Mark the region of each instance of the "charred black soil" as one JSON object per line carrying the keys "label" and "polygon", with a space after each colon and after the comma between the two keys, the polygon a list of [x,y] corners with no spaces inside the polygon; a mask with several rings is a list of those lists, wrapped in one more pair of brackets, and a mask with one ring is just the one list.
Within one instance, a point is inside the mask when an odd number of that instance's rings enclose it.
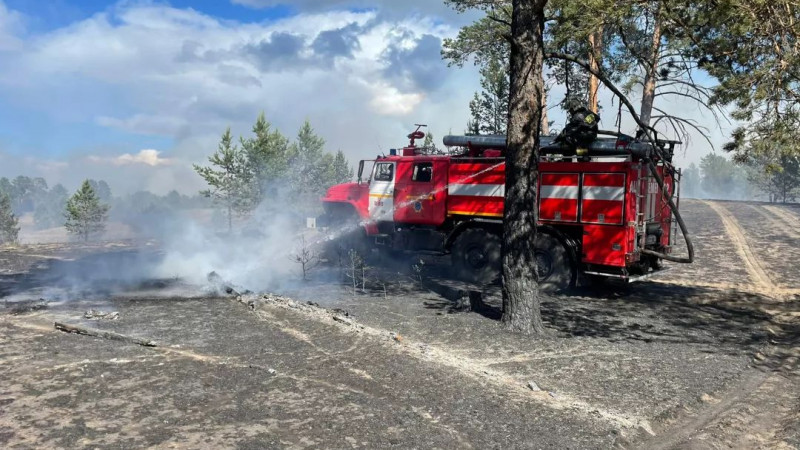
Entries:
{"label": "charred black soil", "polygon": [[[698,244],[699,263],[675,268],[654,280],[628,286],[612,285],[546,297],[542,307],[548,335],[534,338],[510,334],[500,324],[498,286],[478,287],[455,282],[442,275],[441,262],[412,259],[369,271],[372,281],[364,292],[338,280],[336,268],[318,268],[315,278],[276,295],[217,295],[204,286],[189,286],[178,280],[112,276],[101,268],[111,260],[117,273],[158,258],[158,251],[146,246],[74,248],[69,246],[29,247],[1,252],[0,294],[6,299],[5,314],[0,315],[0,444],[9,448],[89,447],[94,448],[138,448],[146,446],[189,448],[765,448],[798,448],[800,411],[800,285],[793,262],[800,245],[792,220],[800,220],[800,211],[782,206],[723,202],[683,201],[682,207]],[[60,332],[53,327],[54,320],[157,343],[156,347]],[[89,310],[120,313],[116,320],[84,315]],[[76,284],[68,274],[85,274],[88,266],[94,275]],[[469,291],[480,300],[470,312]]]}

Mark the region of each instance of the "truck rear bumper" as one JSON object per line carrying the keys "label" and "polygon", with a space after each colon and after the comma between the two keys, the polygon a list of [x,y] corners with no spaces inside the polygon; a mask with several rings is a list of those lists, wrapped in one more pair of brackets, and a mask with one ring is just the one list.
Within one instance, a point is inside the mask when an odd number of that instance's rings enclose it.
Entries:
{"label": "truck rear bumper", "polygon": [[647,279],[663,273],[671,269],[669,268],[661,268],[663,269],[652,270],[646,274],[638,275],[632,275],[624,273],[613,273],[594,271],[587,271],[581,272],[586,275],[599,276],[609,278],[618,279],[630,283],[646,280]]}

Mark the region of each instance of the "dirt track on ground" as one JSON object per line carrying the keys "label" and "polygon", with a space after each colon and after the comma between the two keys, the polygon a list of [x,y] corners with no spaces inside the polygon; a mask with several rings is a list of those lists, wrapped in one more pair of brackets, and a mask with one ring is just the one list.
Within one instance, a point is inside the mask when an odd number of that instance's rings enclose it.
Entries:
{"label": "dirt track on ground", "polygon": [[[550,334],[537,340],[507,333],[497,321],[499,294],[495,286],[484,290],[485,309],[477,313],[459,312],[465,285],[432,276],[419,283],[404,273],[376,270],[376,275],[392,281],[386,289],[354,295],[320,271],[318,279],[285,292],[297,300],[272,296],[211,297],[201,288],[170,279],[125,285],[38,309],[9,304],[0,319],[0,443],[9,448],[75,447],[110,448],[168,447],[265,448],[797,448],[800,444],[800,278],[792,261],[800,261],[799,209],[777,205],[683,200],[682,208],[697,241],[698,263],[677,267],[652,281],[597,290],[585,289],[543,300],[543,315]],[[25,292],[41,294],[60,283],[52,268],[97,267],[99,253],[127,262],[133,249],[96,246],[87,252],[53,246],[0,253],[4,271],[0,276],[0,295],[18,300]],[[156,349],[60,332],[51,327],[55,319],[158,342]],[[120,311],[118,321],[88,321],[81,316],[89,308]]]}

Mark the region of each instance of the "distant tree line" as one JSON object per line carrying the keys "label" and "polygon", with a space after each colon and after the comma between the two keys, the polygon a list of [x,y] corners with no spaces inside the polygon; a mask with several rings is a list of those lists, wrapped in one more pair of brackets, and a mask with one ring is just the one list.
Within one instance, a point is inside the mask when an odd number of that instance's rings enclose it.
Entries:
{"label": "distant tree line", "polygon": [[10,197],[4,192],[0,192],[0,245],[3,245],[17,242],[19,229],[18,220],[13,211]]}
{"label": "distant tree line", "polygon": [[[299,216],[319,208],[319,198],[329,186],[351,180],[354,173],[342,151],[332,153],[325,150],[325,141],[314,130],[308,121],[303,123],[293,143],[271,125],[261,113],[252,128],[252,136],[240,138],[236,143],[229,128],[223,134],[216,152],[209,156],[209,166],[194,165],[195,170],[208,184],[209,188],[201,192],[225,212],[228,229],[232,229],[233,217],[249,215],[258,207],[288,211]],[[291,205],[290,210],[284,207]]]}
{"label": "distant tree line", "polygon": [[699,166],[692,163],[683,171],[682,194],[689,197],[700,197],[737,200],[746,199],[762,199],[767,201],[784,203],[795,202],[800,198],[800,156],[780,152],[771,158],[762,153],[744,161],[731,160],[720,154],[710,153],[702,158]]}
{"label": "distant tree line", "polygon": [[156,233],[182,210],[210,208],[211,204],[208,199],[200,195],[188,196],[173,190],[163,197],[144,190],[122,196],[114,197],[108,183],[103,180],[87,179],[71,197],[64,185],[57,184],[50,188],[45,179],[37,177],[18,176],[12,179],[0,178],[0,245],[18,241],[19,217],[32,214],[34,228],[39,229],[62,227],[84,240],[103,231],[107,219],[128,225],[137,232]]}

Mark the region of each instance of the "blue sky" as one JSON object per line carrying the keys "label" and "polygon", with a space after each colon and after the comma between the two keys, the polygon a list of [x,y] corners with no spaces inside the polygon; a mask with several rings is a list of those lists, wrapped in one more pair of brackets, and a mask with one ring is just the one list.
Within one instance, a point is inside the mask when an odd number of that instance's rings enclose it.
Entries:
{"label": "blue sky", "polygon": [[[174,139],[168,136],[147,136],[122,132],[82,120],[73,120],[48,111],[48,106],[43,104],[18,103],[12,102],[0,103],[0,143],[4,143],[3,150],[18,155],[34,152],[38,155],[61,157],[85,148],[106,149],[143,147],[152,148],[166,148],[174,144]],[[123,2],[103,0],[55,0],[41,1],[19,0],[5,0],[6,7],[24,16],[25,36],[34,38],[39,35],[50,33],[88,19],[97,14],[107,12],[126,5],[163,5],[178,9],[191,9],[221,20],[234,21],[242,24],[251,23],[268,23],[301,13],[294,6],[278,4],[274,6],[259,8],[218,0],[194,1],[188,0]],[[67,98],[73,109],[99,111],[122,111],[128,106],[112,93],[96,98],[70,98],[70,93],[62,90],[55,95],[62,98]],[[36,132],[41,129],[47,129],[46,133]]]}
{"label": "blue sky", "polygon": [[[201,1],[0,0],[0,176],[42,176],[70,187],[87,177],[105,178],[118,193],[137,189],[195,191],[203,186],[193,173],[190,164],[203,162],[215,149],[220,135],[229,125],[235,135],[246,135],[261,110],[277,129],[292,137],[305,119],[327,140],[328,150],[342,150],[354,162],[402,144],[414,123],[428,123],[436,136],[463,131],[469,117],[468,103],[479,84],[475,68],[450,68],[439,58],[442,40],[456,35],[459,27],[477,16],[457,14],[437,0],[380,1],[376,0],[227,0]],[[679,104],[666,105],[707,124],[703,113]],[[698,138],[688,160],[695,160],[709,150]],[[602,122],[613,125],[616,110],[610,107]],[[718,131],[711,138],[721,144],[725,137]],[[611,104],[609,95],[601,91],[601,103]],[[550,118],[563,120],[555,110]]]}
{"label": "blue sky", "polygon": [[[120,2],[104,0],[50,0],[42,1],[20,0],[5,0],[6,7],[20,12],[29,18],[29,30],[35,32],[42,32],[49,31],[63,27],[114,7]],[[283,5],[261,8],[255,8],[223,0],[207,0],[203,1],[181,0],[151,2],[149,3],[168,5],[177,8],[190,8],[217,18],[242,22],[261,22],[279,19],[298,13],[297,9],[291,6],[292,2],[288,1]]]}

